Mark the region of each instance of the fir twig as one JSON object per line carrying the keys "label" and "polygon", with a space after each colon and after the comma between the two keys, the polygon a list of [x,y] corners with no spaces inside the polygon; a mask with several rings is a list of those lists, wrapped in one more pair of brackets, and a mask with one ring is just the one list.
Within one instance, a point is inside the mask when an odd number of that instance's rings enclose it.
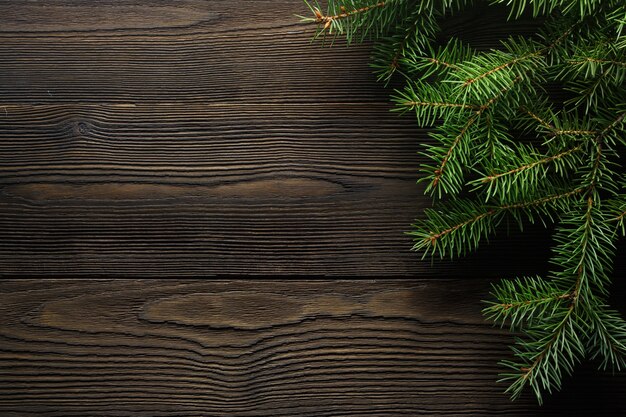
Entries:
{"label": "fir twig", "polygon": [[[413,112],[420,127],[436,126],[422,155],[428,159],[422,166],[426,192],[434,195],[436,202],[408,233],[414,238],[414,248],[425,256],[458,257],[474,250],[508,219],[520,227],[538,220],[546,225],[556,224],[551,262],[556,268],[549,276],[504,280],[495,285],[484,314],[500,326],[508,325],[520,335],[512,346],[514,358],[502,362],[506,370],[501,379],[510,383],[506,391],[515,399],[528,386],[541,404],[544,395],[560,388],[563,376],[572,373],[576,364],[585,358],[598,359],[601,368],[626,369],[626,322],[607,304],[617,237],[626,234],[626,182],[621,180],[624,169],[618,158],[626,145],[626,11],[622,0],[493,0],[508,7],[512,18],[529,12],[541,19],[542,28],[537,37],[504,39],[501,48],[480,52],[453,36],[438,46],[439,20],[473,6],[470,0],[417,1],[413,0],[328,0],[328,12],[322,13],[318,5],[310,7],[320,33],[344,34],[349,41],[370,35],[377,39],[373,64],[380,80],[389,81],[394,74],[402,74],[405,87],[392,96],[397,112]],[[557,88],[570,97],[563,102],[545,92]]]}

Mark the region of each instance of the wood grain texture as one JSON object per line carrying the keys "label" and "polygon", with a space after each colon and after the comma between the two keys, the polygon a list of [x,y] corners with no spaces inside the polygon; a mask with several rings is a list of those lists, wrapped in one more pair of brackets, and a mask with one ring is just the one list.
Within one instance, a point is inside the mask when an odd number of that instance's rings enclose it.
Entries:
{"label": "wood grain texture", "polygon": [[[376,83],[368,65],[370,45],[326,48],[310,43],[313,27],[300,24],[294,14],[307,12],[303,3],[296,0],[265,1],[223,0],[22,1],[0,2],[0,276],[118,277],[205,276],[229,274],[363,276],[444,276],[463,270],[446,263],[423,262],[408,250],[412,244],[404,233],[430,200],[416,184],[420,144],[428,141],[425,131],[417,129],[412,119],[389,113],[388,90]],[[502,19],[476,14],[446,23],[449,31],[460,33],[481,48],[492,46],[512,29]],[[533,245],[533,235],[511,251],[501,250],[512,266],[510,273],[533,273],[527,262],[511,255]],[[483,262],[469,263],[480,274],[495,274]]]}
{"label": "wood grain texture", "polygon": [[528,395],[513,403],[502,393],[503,386],[496,384],[497,361],[508,356],[509,335],[483,322],[477,302],[488,289],[488,281],[240,281],[62,280],[28,281],[5,281],[0,284],[0,415],[5,417],[46,416],[445,416],[566,416],[617,416],[626,413],[626,375],[610,376],[578,366],[576,380],[565,380],[565,392],[551,397],[542,409]]}
{"label": "wood grain texture", "polygon": [[[419,261],[403,231],[430,201],[416,184],[420,144],[429,140],[410,118],[389,114],[388,91],[375,82],[368,67],[369,45],[327,48],[309,42],[313,28],[298,24],[293,14],[307,12],[300,0],[60,0],[0,2],[0,277],[205,277],[214,275],[407,276],[429,278],[422,281],[290,281],[0,280],[0,416],[322,416],[545,415],[617,416],[626,413],[624,375],[610,377],[585,366],[540,410],[529,396],[511,404],[496,381],[497,360],[508,356],[509,335],[485,324],[479,312],[490,278],[529,274],[545,269],[549,243],[541,229],[531,228],[527,238],[496,239],[475,257],[455,263]],[[502,16],[477,12],[446,23],[447,31],[457,33],[486,49],[514,30],[525,31],[526,22],[504,26]],[[625,306],[622,287],[613,305]],[[435,279],[463,275],[464,281]]]}

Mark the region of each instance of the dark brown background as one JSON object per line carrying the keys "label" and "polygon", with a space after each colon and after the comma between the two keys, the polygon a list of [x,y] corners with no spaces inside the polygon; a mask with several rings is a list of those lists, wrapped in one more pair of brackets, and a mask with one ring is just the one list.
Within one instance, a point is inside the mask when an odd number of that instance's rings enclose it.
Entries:
{"label": "dark brown background", "polygon": [[[4,280],[0,285],[0,416],[211,416],[572,415],[623,415],[626,411],[626,377],[598,373],[586,365],[540,410],[529,395],[511,404],[496,383],[497,360],[507,356],[510,336],[484,322],[479,311],[493,279],[545,271],[549,244],[546,233],[535,227],[526,235],[501,236],[469,260],[431,263],[408,251],[411,242],[403,233],[430,201],[416,184],[419,144],[429,139],[410,119],[389,113],[388,90],[375,83],[368,67],[369,45],[326,48],[310,43],[313,28],[299,24],[293,14],[307,11],[298,0],[64,1],[13,1],[0,3],[0,276],[32,280]],[[480,11],[447,23],[447,31],[461,33],[478,47],[489,47],[513,29],[524,32],[526,24],[504,25],[501,15],[489,16]],[[232,278],[240,274],[293,279],[286,281],[215,281],[208,277]],[[303,281],[292,278],[332,278],[378,278],[370,281]],[[618,289],[615,304],[624,305],[623,291]],[[157,282],[138,278],[179,278]]]}

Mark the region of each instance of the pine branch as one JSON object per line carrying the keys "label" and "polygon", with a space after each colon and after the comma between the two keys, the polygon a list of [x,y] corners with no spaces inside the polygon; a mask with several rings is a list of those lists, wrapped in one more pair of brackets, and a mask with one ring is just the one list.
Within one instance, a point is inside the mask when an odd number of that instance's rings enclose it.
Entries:
{"label": "pine branch", "polygon": [[[551,262],[556,268],[549,276],[503,281],[494,287],[485,315],[500,326],[508,325],[522,335],[513,346],[514,359],[501,362],[509,370],[501,376],[510,383],[507,392],[516,399],[527,386],[542,403],[544,394],[560,388],[563,376],[572,373],[576,364],[586,356],[600,361],[600,368],[626,369],[626,322],[607,304],[617,237],[626,233],[626,182],[621,180],[620,154],[626,145],[626,9],[622,0],[493,0],[509,7],[512,17],[530,12],[542,18],[543,28],[535,38],[509,38],[498,49],[479,53],[453,36],[441,46],[435,46],[439,17],[461,13],[470,0],[388,0],[382,4],[368,0],[330,0],[327,14],[317,6],[311,9],[321,33],[343,33],[350,42],[356,34],[378,37],[374,65],[380,78],[388,81],[395,72],[404,76],[405,87],[392,96],[397,112],[414,112],[419,126],[437,126],[422,154],[431,162],[421,165],[425,190],[439,200],[446,196],[450,200],[427,210],[409,234],[414,238],[413,249],[432,257],[456,257],[474,250],[506,221],[523,228],[527,222],[557,223]],[[548,95],[560,86],[570,97],[563,102]]]}
{"label": "pine branch", "polygon": [[609,309],[606,305],[602,304],[588,310],[587,315],[586,322],[590,324],[591,331],[586,348],[591,360],[600,359],[599,369],[604,370],[610,369],[619,371],[626,368],[626,322],[620,317],[618,311]]}
{"label": "pine branch", "polygon": [[376,8],[383,7],[388,3],[383,1],[373,4],[350,10],[346,10],[345,6],[340,6],[341,13],[333,15],[327,15],[323,14],[319,8],[314,8],[315,19],[315,23],[319,24],[323,26],[323,30],[330,30],[334,23],[342,19],[348,18],[358,14],[366,13]]}
{"label": "pine branch", "polygon": [[[459,133],[455,136],[443,157],[439,166],[434,172],[434,176],[430,185],[429,184],[429,189],[436,189],[440,182],[444,173],[444,172],[452,157],[454,152],[463,138],[467,135],[469,129],[478,121],[480,116],[484,110],[478,110],[473,116],[469,118],[465,125],[461,129]],[[456,182],[451,184],[449,183],[447,192],[453,191],[457,192],[461,185],[461,181]],[[440,195],[441,197],[441,190]]]}
{"label": "pine branch", "polygon": [[568,27],[557,39],[546,45],[542,45],[536,42],[521,38],[511,39],[502,43],[504,50],[495,50],[491,52],[476,54],[472,59],[465,62],[455,71],[450,74],[454,77],[449,80],[459,85],[459,95],[465,100],[473,98],[478,100],[482,100],[494,94],[495,91],[504,89],[512,82],[524,81],[529,78],[528,74],[533,74],[534,79],[540,79],[546,64],[545,56],[570,36],[576,25]]}
{"label": "pine branch", "polygon": [[318,28],[316,36],[334,35],[341,34],[345,36],[348,43],[355,41],[362,41],[369,36],[381,37],[388,34],[391,29],[395,27],[402,18],[410,14],[417,0],[388,0],[384,1],[362,0],[328,0],[327,12],[323,12],[317,1],[313,2],[305,1],[314,17],[307,17],[299,16],[302,22],[317,24]]}
{"label": "pine branch", "polygon": [[443,118],[450,119],[460,117],[481,111],[481,106],[463,103],[454,102],[449,99],[451,95],[451,89],[447,86],[443,85],[435,87],[418,80],[409,83],[408,82],[403,91],[397,91],[392,100],[396,106],[394,110],[403,112],[410,111],[414,111],[420,126],[430,126],[438,120]]}
{"label": "pine branch", "polygon": [[479,180],[483,183],[492,182],[502,177],[520,173],[520,172],[534,168],[541,165],[547,164],[551,162],[565,158],[570,155],[581,150],[583,145],[578,145],[578,146],[562,152],[558,154],[540,158],[532,162],[517,167],[504,172],[489,175]]}
{"label": "pine branch", "polygon": [[547,388],[549,392],[553,387],[560,388],[562,372],[571,374],[574,364],[584,356],[581,339],[583,335],[591,333],[592,340],[603,341],[610,352],[605,357],[605,362],[619,363],[624,360],[622,356],[616,356],[613,336],[601,324],[591,321],[595,326],[589,330],[589,322],[580,321],[580,316],[597,314],[597,309],[593,308],[596,299],[594,292],[607,295],[608,272],[614,255],[613,237],[599,209],[599,196],[597,190],[602,169],[603,138],[624,118],[620,116],[595,137],[595,156],[591,162],[591,168],[586,177],[586,209],[582,218],[575,216],[562,222],[563,226],[556,238],[558,243],[554,263],[565,268],[557,274],[553,282],[560,288],[565,287],[575,277],[574,282],[567,294],[570,302],[558,325],[546,331],[545,326],[540,341],[534,340],[534,332],[541,332],[533,327],[525,332],[531,341],[518,339],[517,343],[520,348],[516,350],[516,355],[522,362],[505,361],[504,365],[511,369],[519,369],[519,372],[506,374],[504,379],[513,381],[508,390],[514,398],[519,396],[524,386],[529,383],[541,403],[541,390]]}
{"label": "pine branch", "polygon": [[569,172],[582,164],[580,154],[584,144],[579,144],[566,150],[561,150],[557,153],[552,155],[541,155],[535,148],[519,144],[515,146],[515,153],[511,157],[511,162],[505,161],[496,161],[503,169],[491,166],[486,167],[490,174],[482,174],[478,179],[468,182],[478,188],[484,188],[486,200],[496,197],[502,200],[519,198],[537,188],[542,181],[549,181],[550,170],[545,166],[550,165],[555,175],[563,178]]}
{"label": "pine branch", "polygon": [[450,202],[442,206],[437,210],[429,209],[425,211],[426,219],[414,225],[416,230],[408,233],[416,239],[412,250],[423,251],[425,256],[438,254],[440,258],[459,256],[477,248],[481,240],[494,232],[506,212],[518,220],[522,215],[532,219],[533,214],[526,210],[533,208],[541,208],[539,212],[548,215],[551,211],[563,207],[562,202],[581,193],[586,189],[578,188],[571,190],[563,191],[533,199],[500,206],[494,206],[462,200]]}
{"label": "pine branch", "polygon": [[605,204],[607,208],[607,215],[611,223],[615,223],[615,227],[616,231],[621,231],[622,236],[626,235],[626,197],[622,193],[618,198],[614,198],[607,201]]}
{"label": "pine branch", "polygon": [[[515,354],[521,362],[503,361],[503,365],[516,372],[504,374],[504,380],[513,381],[507,391],[515,398],[520,395],[525,385],[529,384],[541,402],[542,389],[552,390],[560,387],[563,372],[571,374],[573,366],[586,354],[582,340],[587,334],[592,333],[593,337],[607,337],[603,332],[598,335],[597,329],[590,329],[589,322],[581,319],[590,311],[594,313],[594,299],[591,284],[603,281],[611,259],[612,242],[603,230],[604,223],[597,221],[596,217],[601,216],[593,192],[588,190],[585,213],[582,217],[583,225],[577,225],[581,218],[576,216],[571,217],[560,231],[559,245],[556,249],[557,258],[555,263],[564,267],[562,272],[557,273],[554,283],[558,288],[566,287],[570,281],[575,280],[566,294],[569,305],[558,313],[552,313],[550,320],[558,316],[559,324],[532,326],[525,331],[527,339],[518,339]],[[590,242],[601,242],[606,252],[602,255]],[[604,282],[596,287],[603,291]],[[576,240],[565,239],[572,236],[578,236]],[[594,184],[590,184],[589,190],[593,190]]]}
{"label": "pine branch", "polygon": [[576,318],[572,304],[567,308],[559,310],[550,317],[550,321],[526,329],[525,333],[528,340],[517,339],[517,347],[513,348],[514,354],[521,362],[509,361],[501,361],[502,365],[510,369],[510,373],[501,374],[502,378],[500,382],[512,382],[506,391],[515,399],[520,396],[525,386],[529,384],[541,405],[543,401],[543,390],[551,391],[560,389],[563,373],[571,374],[575,365],[583,358],[585,351],[584,345],[578,335],[581,331],[581,325]]}
{"label": "pine branch", "polygon": [[554,194],[546,196],[529,201],[527,201],[511,204],[501,206],[502,209],[510,210],[517,209],[524,209],[532,207],[541,207],[559,200],[568,198],[584,192],[586,190],[583,188],[577,188],[572,190]]}
{"label": "pine branch", "polygon": [[[603,65],[604,64],[608,64],[620,67],[626,67],[626,62],[619,61],[608,59],[604,59],[589,57],[582,59],[577,59],[579,60],[574,59],[567,61],[570,64],[574,65],[597,64]],[[594,76],[598,66],[590,66],[590,71],[589,75]]]}
{"label": "pine branch", "polygon": [[431,77],[436,77],[439,79],[444,79],[448,73],[459,69],[459,64],[472,58],[476,51],[457,39],[453,38],[444,46],[440,46],[436,49],[431,45],[427,45],[428,49],[425,53],[417,50],[407,50],[406,57],[403,62],[413,74],[419,74],[419,78],[424,79]]}
{"label": "pine branch", "polygon": [[530,325],[548,317],[552,317],[563,304],[572,298],[572,294],[539,277],[519,279],[513,281],[505,280],[498,285],[493,286],[492,296],[499,301],[486,301],[490,305],[482,311],[486,317],[502,326],[509,324],[512,330],[520,329],[526,325]]}
{"label": "pine branch", "polygon": [[481,108],[473,105],[467,104],[458,103],[436,102],[414,101],[405,101],[398,104],[407,107],[412,110],[418,107],[431,108],[458,108],[477,111]]}
{"label": "pine branch", "polygon": [[626,80],[626,62],[623,56],[615,46],[616,39],[601,32],[593,38],[584,43],[575,44],[572,55],[564,60],[557,78],[565,82],[569,90],[575,93],[576,97],[567,102],[575,107],[584,106],[586,112],[598,106],[599,97],[606,99],[616,94],[624,84]]}
{"label": "pine branch", "polygon": [[604,6],[608,3],[610,7],[618,3],[614,0],[612,1],[602,0],[494,0],[494,3],[498,3],[507,4],[511,9],[511,14],[518,17],[530,10],[534,16],[549,15],[558,10],[566,14],[573,14],[577,16],[586,16],[595,14]]}
{"label": "pine branch", "polygon": [[405,60],[408,54],[414,55],[424,53],[429,47],[440,30],[437,20],[437,16],[433,15],[424,15],[415,10],[414,12],[401,22],[395,32],[389,36],[382,38],[375,44],[371,67],[375,69],[378,81],[384,81],[388,83],[396,72],[401,72],[407,79],[411,79],[409,75],[402,72],[401,68],[405,67]]}
{"label": "pine branch", "polygon": [[[444,193],[457,193],[463,185],[463,169],[462,162],[466,166],[471,165],[468,163],[471,156],[471,147],[465,148],[465,151],[458,152],[459,144],[466,138],[470,128],[479,121],[481,116],[495,103],[513,87],[522,78],[516,78],[506,87],[500,90],[497,95],[490,98],[478,106],[474,113],[465,123],[451,141],[447,135],[432,136],[439,139],[442,144],[447,145],[447,149],[443,148],[431,148],[432,159],[439,160],[438,167],[431,171],[433,173],[423,179],[430,182],[426,190],[428,192],[438,192],[439,198]],[[455,155],[455,151],[458,157],[453,162],[452,174],[444,175],[451,162]],[[428,166],[423,166],[428,172],[432,169]],[[440,154],[440,149],[445,151]]]}
{"label": "pine branch", "polygon": [[566,130],[557,128],[551,123],[540,117],[540,116],[524,107],[520,109],[527,114],[533,119],[538,122],[540,126],[547,130],[551,136],[586,136],[595,135],[599,133],[598,131],[594,130],[572,129]]}

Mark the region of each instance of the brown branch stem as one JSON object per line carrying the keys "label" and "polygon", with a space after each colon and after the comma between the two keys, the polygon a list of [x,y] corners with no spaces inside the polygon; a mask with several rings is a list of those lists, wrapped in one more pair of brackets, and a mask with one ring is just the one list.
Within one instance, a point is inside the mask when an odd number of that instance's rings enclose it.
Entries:
{"label": "brown branch stem", "polygon": [[549,297],[539,298],[531,300],[522,301],[514,303],[507,303],[495,304],[494,307],[499,307],[504,310],[508,310],[512,308],[515,308],[536,303],[539,303],[552,300],[558,300],[569,299],[574,295],[570,292],[566,293]]}
{"label": "brown branch stem", "polygon": [[489,70],[473,78],[467,79],[462,86],[466,87],[476,82],[477,81],[511,66],[517,63],[530,58],[542,55],[544,54],[557,45],[570,34],[574,27],[571,27],[552,43],[548,45],[543,48],[531,53],[515,58]]}
{"label": "brown branch stem", "polygon": [[562,130],[557,128],[553,125],[545,120],[535,113],[524,107],[520,109],[525,112],[535,120],[541,125],[551,131],[554,136],[567,135],[594,135],[599,133],[598,131],[588,130]]}
{"label": "brown branch stem", "polygon": [[424,240],[429,240],[432,245],[435,245],[436,241],[442,237],[455,231],[463,227],[504,211],[542,205],[558,199],[570,197],[571,196],[580,193],[586,189],[584,188],[579,188],[566,192],[552,195],[535,200],[507,205],[493,207],[487,211],[437,233],[431,233],[429,237]]}
{"label": "brown branch stem", "polygon": [[579,64],[583,64],[589,62],[597,63],[602,64],[611,64],[619,66],[626,67],[626,62],[623,62],[614,60],[600,59],[589,57],[586,58],[581,60],[569,60],[568,63],[574,65]]}
{"label": "brown branch stem", "polygon": [[357,9],[346,11],[342,5],[341,8],[341,13],[334,15],[325,15],[318,9],[314,10],[315,17],[315,22],[319,24],[324,24],[324,30],[328,29],[331,25],[333,21],[340,19],[346,18],[357,14],[364,13],[373,9],[386,6],[386,2],[383,1]]}
{"label": "brown branch stem", "polygon": [[[490,99],[485,103],[483,105],[479,106],[475,113],[467,122],[453,141],[442,161],[438,169],[434,172],[435,176],[432,184],[433,188],[437,186],[452,153],[467,131],[478,119],[484,111],[485,111],[505,93],[510,87],[503,89],[495,96]],[[520,81],[522,77],[517,77],[512,83],[512,85]]]}
{"label": "brown branch stem", "polygon": [[432,245],[435,245],[437,240],[443,236],[453,232],[467,225],[478,221],[486,217],[496,214],[496,209],[492,209],[488,211],[447,229],[438,233],[430,235],[428,239]]}
{"label": "brown branch stem", "polygon": [[436,65],[444,66],[449,68],[456,69],[459,67],[454,64],[450,63],[434,58],[428,57],[427,60]]}
{"label": "brown branch stem", "polygon": [[504,172],[487,176],[480,180],[484,183],[491,182],[499,178],[504,176],[511,175],[530,169],[536,166],[546,164],[551,162],[565,157],[582,149],[582,144],[561,153],[544,158],[538,160],[528,164],[520,166],[514,169]]}
{"label": "brown branch stem", "polygon": [[414,106],[425,107],[454,107],[474,110],[478,110],[481,108],[473,105],[457,103],[437,102],[426,102],[408,101],[401,104],[404,106],[410,107]]}

